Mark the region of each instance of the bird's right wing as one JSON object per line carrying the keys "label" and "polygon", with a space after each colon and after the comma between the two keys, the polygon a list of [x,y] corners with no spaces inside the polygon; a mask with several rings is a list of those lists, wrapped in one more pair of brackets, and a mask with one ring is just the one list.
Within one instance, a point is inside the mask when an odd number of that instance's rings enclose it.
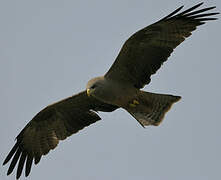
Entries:
{"label": "bird's right wing", "polygon": [[17,174],[17,180],[21,175],[24,165],[25,167],[25,175],[28,176],[30,172],[33,161],[38,164],[42,156],[47,154],[51,150],[55,148],[58,144],[59,140],[63,140],[67,137],[77,132],[87,126],[101,119],[94,111],[102,111],[109,112],[113,111],[119,107],[103,103],[99,101],[92,97],[88,97],[85,91],[78,94],[53,104],[48,106],[37,114],[25,127],[16,138],[17,142],[9,153],[4,162],[3,165],[12,159],[8,171],[8,176],[12,172],[18,161]]}
{"label": "bird's right wing", "polygon": [[176,47],[192,34],[190,33],[195,30],[197,26],[204,24],[206,21],[218,19],[210,16],[212,16],[220,13],[208,13],[206,12],[213,9],[216,7],[211,7],[197,10],[195,9],[203,4],[201,3],[182,12],[178,13],[183,7],[182,6],[174,11],[164,18],[153,24],[142,29],[134,34],[126,41],[121,50],[117,58],[114,63],[106,74],[105,77],[109,79],[114,79],[115,81],[119,81],[129,83],[137,88],[142,88],[146,84],[150,83],[150,76],[156,72],[167,59]]}

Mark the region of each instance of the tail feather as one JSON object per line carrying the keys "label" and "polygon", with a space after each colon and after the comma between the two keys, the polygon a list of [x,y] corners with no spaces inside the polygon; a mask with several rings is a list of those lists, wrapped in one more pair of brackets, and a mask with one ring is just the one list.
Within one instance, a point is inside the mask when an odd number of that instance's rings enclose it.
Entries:
{"label": "tail feather", "polygon": [[181,97],[179,96],[168,95],[162,94],[158,94],[141,91],[138,97],[139,106],[138,104],[135,108],[132,107],[127,109],[127,110],[143,127],[146,126],[151,125],[158,126],[162,121],[165,115],[169,110],[173,104],[181,99]]}

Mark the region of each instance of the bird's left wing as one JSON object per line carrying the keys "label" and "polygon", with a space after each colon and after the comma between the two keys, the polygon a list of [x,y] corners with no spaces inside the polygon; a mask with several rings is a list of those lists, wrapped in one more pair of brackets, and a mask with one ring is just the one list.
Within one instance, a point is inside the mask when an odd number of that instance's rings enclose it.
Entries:
{"label": "bird's left wing", "polygon": [[25,175],[28,176],[31,170],[32,163],[38,164],[42,156],[47,154],[51,150],[55,148],[58,144],[59,140],[63,140],[67,137],[77,132],[87,126],[101,119],[94,111],[99,111],[110,112],[118,108],[115,106],[103,103],[97,100],[92,97],[88,97],[85,91],[83,92],[48,106],[37,114],[25,127],[16,138],[17,142],[9,153],[4,162],[3,165],[8,162],[12,159],[8,170],[7,175],[11,174],[18,161],[17,172],[17,180],[21,175],[22,171],[25,165]]}
{"label": "bird's left wing", "polygon": [[104,77],[111,79],[119,81],[123,81],[131,84],[137,88],[142,88],[146,84],[150,83],[150,76],[156,72],[167,59],[176,47],[185,40],[185,38],[190,36],[191,32],[195,30],[197,26],[201,25],[210,20],[214,20],[217,18],[209,17],[220,13],[204,13],[216,7],[211,7],[198,10],[195,9],[203,4],[201,3],[178,14],[177,14],[183,7],[183,6],[177,9],[164,18],[157,22],[153,24],[142,29],[134,34],[126,41],[121,50],[117,58],[114,63]]}

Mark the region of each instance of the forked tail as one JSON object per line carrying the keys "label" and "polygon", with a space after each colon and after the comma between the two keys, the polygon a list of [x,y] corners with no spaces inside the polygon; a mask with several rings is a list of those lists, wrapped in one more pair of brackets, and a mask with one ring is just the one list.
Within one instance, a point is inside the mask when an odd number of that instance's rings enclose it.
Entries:
{"label": "forked tail", "polygon": [[151,125],[158,126],[162,121],[164,117],[166,112],[169,111],[169,110],[173,104],[174,103],[180,100],[182,98],[179,96],[168,95],[162,94],[158,94],[141,91],[140,90],[140,94],[138,96],[138,103],[135,107],[131,107],[126,109],[143,127],[146,126]]}

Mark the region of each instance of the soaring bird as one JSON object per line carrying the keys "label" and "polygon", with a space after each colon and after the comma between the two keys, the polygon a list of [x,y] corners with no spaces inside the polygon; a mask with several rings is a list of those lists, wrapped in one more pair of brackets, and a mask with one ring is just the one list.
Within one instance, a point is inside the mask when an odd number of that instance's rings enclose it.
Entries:
{"label": "soaring bird", "polygon": [[171,107],[173,103],[177,102],[182,97],[164,94],[156,94],[140,90],[151,81],[151,75],[155,73],[168,58],[175,48],[187,38],[197,27],[208,21],[218,19],[210,16],[220,14],[216,12],[207,13],[216,7],[210,7],[197,10],[203,3],[200,3],[184,11],[180,12],[183,7],[183,5],[162,19],[140,30],[131,36],[124,44],[120,52],[115,61],[109,70],[105,75],[91,79],[87,84],[85,90],[77,94],[48,106],[39,112],[24,128],[16,138],[16,142],[3,163],[3,166],[11,160],[7,175],[11,174],[17,164],[17,170],[16,179],[20,177],[24,167],[25,169],[25,176],[29,175],[33,163],[38,164],[42,156],[46,154],[57,146],[60,140],[62,140],[95,122],[101,119],[96,112],[98,111],[109,112],[116,110],[118,108],[123,108],[128,112],[144,127],[150,125],[158,126],[162,121],[165,114]]}

